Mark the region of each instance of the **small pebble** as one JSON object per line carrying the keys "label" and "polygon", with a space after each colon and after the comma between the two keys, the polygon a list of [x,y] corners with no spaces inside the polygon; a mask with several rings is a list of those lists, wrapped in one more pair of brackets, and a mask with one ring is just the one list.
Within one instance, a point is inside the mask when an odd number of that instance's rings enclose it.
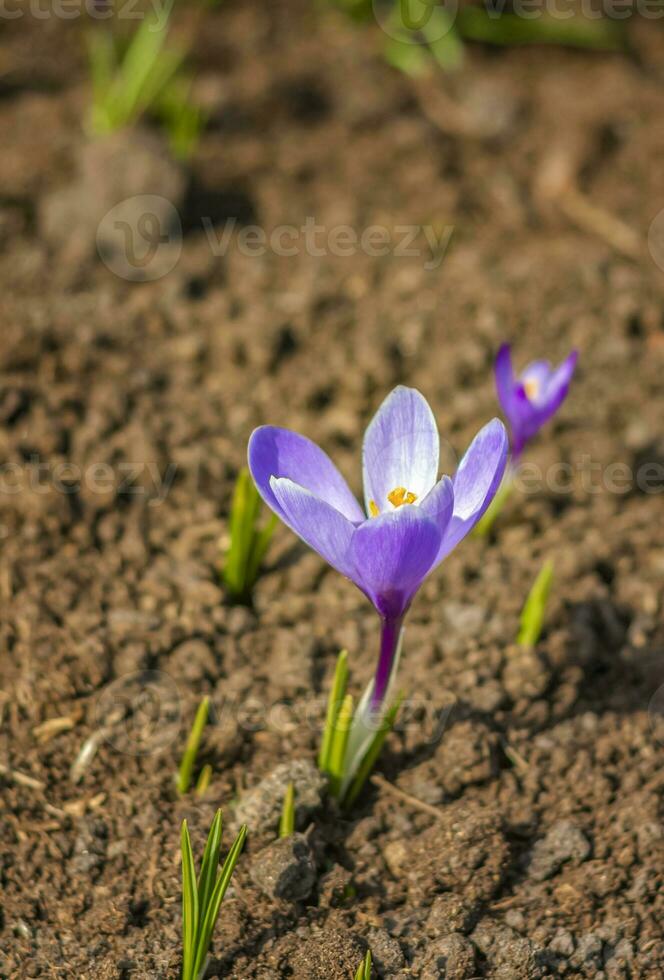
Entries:
{"label": "small pebble", "polygon": [[581,830],[569,821],[560,821],[552,826],[544,838],[537,841],[532,850],[529,871],[531,877],[537,881],[543,881],[551,877],[568,861],[579,865],[588,858],[591,850],[591,845]]}
{"label": "small pebble", "polygon": [[308,897],[316,882],[316,870],[309,842],[304,835],[297,833],[278,839],[259,852],[253,860],[250,872],[252,880],[268,897],[294,901],[302,900]]}

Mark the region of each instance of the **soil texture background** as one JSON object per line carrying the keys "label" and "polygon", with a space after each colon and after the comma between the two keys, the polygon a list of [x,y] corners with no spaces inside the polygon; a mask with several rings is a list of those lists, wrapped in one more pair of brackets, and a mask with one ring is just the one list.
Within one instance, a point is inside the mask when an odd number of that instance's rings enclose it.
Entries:
{"label": "soil texture background", "polygon": [[[0,160],[0,878],[0,974],[1,978],[177,978],[180,921],[179,826],[186,815],[198,854],[217,806],[226,813],[226,842],[244,812],[251,833],[220,917],[208,977],[349,979],[370,945],[378,977],[657,980],[663,976],[664,446],[664,237],[648,231],[664,204],[660,167],[664,150],[664,36],[657,23],[632,27],[633,53],[472,48],[461,72],[410,80],[383,62],[374,32],[304,0],[247,1],[189,13],[197,85],[210,119],[185,180],[164,174],[184,229],[172,269],[153,281],[130,282],[64,216],[111,173],[97,169],[78,187],[86,141],[82,123],[89,97],[82,23],[26,17],[1,23],[0,126],[6,135]],[[378,644],[376,615],[359,592],[279,527],[251,609],[228,604],[217,575],[232,490],[253,426],[268,422],[302,431],[324,447],[359,493],[361,433],[383,398],[399,382],[420,388],[435,409],[449,470],[480,426],[498,413],[491,363],[506,338],[519,364],[580,349],[579,367],[569,399],[526,457],[543,478],[536,491],[513,495],[489,540],[467,539],[425,584],[409,615],[401,672],[408,708],[364,794],[349,814],[330,806],[312,768],[336,654],[346,647],[358,695],[371,676]],[[206,693],[214,705],[200,760],[214,767],[206,797],[177,799],[172,778],[197,704]],[[555,562],[555,582],[544,635],[536,650],[524,652],[514,644],[523,599],[546,558]],[[302,227],[309,218],[322,228],[314,255],[299,236],[293,254],[249,254],[237,239],[242,228]],[[286,853],[275,853],[275,800],[293,773],[300,798],[299,836]],[[389,229],[392,244],[386,254],[347,253],[325,236],[341,227]],[[269,893],[276,861],[298,870],[285,895]],[[422,232],[408,249],[403,226],[435,230],[433,250]]]}

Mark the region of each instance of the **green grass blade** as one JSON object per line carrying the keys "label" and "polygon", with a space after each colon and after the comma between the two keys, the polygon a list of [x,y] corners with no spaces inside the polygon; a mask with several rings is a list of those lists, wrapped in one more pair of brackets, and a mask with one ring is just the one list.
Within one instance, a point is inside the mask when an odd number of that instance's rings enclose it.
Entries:
{"label": "green grass blade", "polygon": [[371,980],[372,970],[372,958],[371,951],[368,950],[364,959],[360,965],[355,975],[355,980]]}
{"label": "green grass blade", "polygon": [[432,61],[427,49],[423,45],[413,44],[393,38],[389,38],[384,47],[384,57],[389,64],[404,74],[414,77],[422,76],[431,65]]}
{"label": "green grass blade", "polygon": [[361,791],[379,756],[387,736],[394,726],[403,696],[399,696],[395,702],[386,713],[382,723],[375,735],[342,802],[346,808],[352,805]]}
{"label": "green grass blade", "polygon": [[553,44],[599,50],[619,50],[625,46],[625,33],[622,25],[604,17],[591,20],[583,16],[578,15],[565,20],[552,16],[544,15],[536,19],[525,19],[514,14],[502,14],[497,17],[480,6],[463,5],[458,9],[456,22],[460,35],[469,40],[499,45]]}
{"label": "green grass blade", "polygon": [[200,798],[204,796],[208,789],[210,784],[213,771],[211,764],[206,764],[202,769],[196,782],[195,791],[196,795]]}
{"label": "green grass blade", "polygon": [[186,54],[185,50],[167,44],[170,18],[174,0],[169,0],[159,19],[155,15],[144,18],[126,47],[122,59],[117,58],[111,36],[98,33],[90,41],[90,66],[93,90],[92,129],[99,134],[107,133],[133,123],[148,110],[163,114],[166,125],[170,122],[172,137],[178,139],[181,145],[193,145],[202,126],[203,115],[199,108],[189,104],[190,80],[179,77]]}
{"label": "green grass blade", "polygon": [[155,16],[144,19],[135,33],[126,51],[118,81],[117,96],[118,110],[126,122],[130,121],[149,105],[156,91],[170,78],[181,62],[181,57],[177,52],[165,50],[173,1],[170,0],[160,24]]}
{"label": "green grass blade", "polygon": [[230,543],[223,571],[224,582],[232,596],[245,599],[247,591],[248,569],[255,532],[255,526],[260,510],[260,497],[247,468],[243,468],[238,475],[233,496],[230,518]]}
{"label": "green grass blade", "polygon": [[222,570],[223,580],[231,595],[237,596],[241,593],[243,577],[243,561],[245,557],[243,550],[243,537],[247,521],[246,494],[246,486],[249,475],[247,469],[242,469],[239,473],[234,487],[229,520],[230,543],[225,558]]}
{"label": "green grass blade", "polygon": [[547,602],[549,597],[553,579],[553,564],[551,560],[547,560],[538,574],[526,600],[520,618],[520,628],[517,639],[518,643],[523,646],[531,647],[536,645],[542,632]]}
{"label": "green grass blade", "polygon": [[161,94],[168,89],[170,85],[175,79],[183,64],[185,57],[185,52],[176,48],[161,49],[152,69],[145,77],[133,105],[132,114],[135,118],[139,116],[152,106],[157,104]]}
{"label": "green grass blade", "polygon": [[319,769],[323,772],[328,772],[330,751],[334,737],[334,733],[339,712],[342,702],[346,694],[348,679],[348,655],[346,650],[342,650],[337,659],[333,684],[328,700],[326,720],[318,760]]}
{"label": "green grass blade", "polygon": [[354,702],[351,695],[346,695],[341,704],[337,717],[330,749],[327,769],[330,779],[330,791],[333,796],[337,796],[339,792],[343,778],[347,744],[353,717]]}
{"label": "green grass blade", "polygon": [[120,128],[135,120],[138,114],[137,105],[145,79],[153,69],[165,40],[166,33],[164,29],[158,31],[153,29],[153,19],[144,19],[135,32],[126,50],[120,65],[106,96],[106,103],[115,128]]}
{"label": "green grass blade", "polygon": [[260,567],[264,559],[278,523],[277,515],[270,515],[263,528],[259,531],[255,532],[248,564],[246,579],[247,588],[251,589],[257,580]]}
{"label": "green grass blade", "polygon": [[117,61],[115,45],[111,34],[105,31],[95,31],[88,36],[88,59],[90,68],[92,88],[92,117],[91,122],[93,131],[101,133],[107,131],[111,127],[106,104],[106,96],[111,86],[114,73],[117,68]]}
{"label": "green grass blade", "polygon": [[454,26],[454,18],[440,7],[435,7],[422,30],[423,34],[427,41],[429,49],[440,66],[447,71],[452,71],[461,67],[464,60],[464,46]]}
{"label": "green grass blade", "polygon": [[176,158],[184,160],[190,159],[196,148],[201,133],[207,121],[207,115],[200,106],[194,104],[190,101],[192,78],[180,77],[167,86],[156,104],[156,109],[168,134],[172,152]]}
{"label": "green grass blade", "polygon": [[294,784],[290,782],[286,790],[279,828],[279,838],[287,837],[293,834],[295,829],[295,793]]}
{"label": "green grass blade", "polygon": [[513,475],[506,471],[502,481],[491,503],[475,527],[472,533],[474,537],[486,537],[490,532],[494,523],[503,509],[514,488]]}
{"label": "green grass blade", "polygon": [[222,835],[222,812],[219,808],[216,813],[208,836],[201,866],[200,874],[197,885],[200,916],[204,916],[214,889],[217,878]]}
{"label": "green grass blade", "polygon": [[180,795],[186,794],[190,788],[193,770],[201,741],[203,730],[207,722],[209,710],[209,699],[206,695],[201,702],[197,710],[195,718],[187,740],[185,749],[179,769],[177,783],[177,790]]}
{"label": "green grass blade", "polygon": [[196,951],[194,976],[198,976],[204,965],[208,953],[213,931],[218,917],[221,905],[246,838],[247,829],[244,825],[240,830],[228,854],[221,871],[216,881],[215,886],[205,910],[201,910],[201,918]]}
{"label": "green grass blade", "polygon": [[181,834],[182,888],[182,919],[183,955],[182,980],[196,980],[195,965],[198,932],[199,909],[196,876],[190,839],[186,820],[182,823]]}

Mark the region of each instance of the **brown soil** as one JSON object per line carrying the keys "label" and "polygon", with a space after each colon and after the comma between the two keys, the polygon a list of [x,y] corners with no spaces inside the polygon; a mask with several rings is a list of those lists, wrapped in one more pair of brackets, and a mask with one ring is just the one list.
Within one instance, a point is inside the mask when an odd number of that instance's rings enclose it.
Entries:
{"label": "brown soil", "polygon": [[[664,529],[662,497],[612,473],[623,493],[601,486],[610,463],[639,468],[664,461],[664,274],[645,248],[648,227],[664,204],[661,183],[664,38],[655,23],[633,33],[636,55],[475,49],[457,77],[435,74],[424,89],[382,63],[376,35],[303,1],[225,3],[206,11],[195,54],[212,119],[193,163],[182,254],[173,271],[151,283],[127,283],[98,261],[46,245],[39,231],[40,202],[75,179],[82,144],[81,116],[87,97],[81,22],[3,21],[0,124],[7,137],[0,159],[0,452],[1,462],[0,762],[20,777],[0,776],[0,977],[163,978],[177,976],[180,920],[178,825],[187,815],[198,852],[217,805],[232,819],[233,800],[286,760],[315,758],[319,721],[337,650],[348,648],[357,692],[370,677],[377,643],[375,615],[361,595],[280,528],[251,611],[226,603],[216,572],[232,486],[252,427],[268,421],[302,430],[326,447],[358,490],[360,437],[371,414],[395,382],[414,384],[426,394],[455,453],[496,410],[490,364],[500,341],[512,338],[520,360],[581,349],[580,371],[567,405],[527,457],[544,469],[562,460],[577,467],[571,494],[550,487],[511,502],[491,541],[467,540],[423,589],[410,615],[402,680],[414,699],[378,770],[413,802],[373,783],[349,816],[324,806],[308,832],[318,880],[311,896],[300,902],[263,898],[250,871],[275,830],[253,833],[222,912],[209,976],[240,978],[347,978],[371,944],[381,977],[563,977],[659,979],[664,974],[662,744],[649,703],[664,680]],[[452,244],[435,269],[421,241],[418,256],[245,256],[235,247],[215,258],[200,218],[272,227],[315,219],[320,226],[454,226]],[[172,779],[195,706],[206,693],[216,709],[203,754],[215,774],[205,800],[175,798]],[[521,603],[545,556],[556,561],[556,583],[546,632],[537,651],[524,655],[513,645]],[[617,242],[606,212],[633,230],[637,248]],[[83,743],[100,730],[96,754],[79,759]]]}

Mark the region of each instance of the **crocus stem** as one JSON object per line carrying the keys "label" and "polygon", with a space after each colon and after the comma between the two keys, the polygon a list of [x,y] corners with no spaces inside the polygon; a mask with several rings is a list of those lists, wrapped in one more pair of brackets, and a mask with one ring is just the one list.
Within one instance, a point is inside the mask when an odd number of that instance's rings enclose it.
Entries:
{"label": "crocus stem", "polygon": [[395,657],[397,653],[403,621],[403,617],[391,619],[386,618],[381,620],[381,636],[379,657],[371,699],[371,709],[376,710],[381,707],[386,696],[392,674]]}
{"label": "crocus stem", "polygon": [[484,537],[488,535],[492,528],[495,521],[506,503],[514,488],[514,480],[516,469],[514,458],[507,466],[501,483],[492,502],[476,526],[473,533],[475,537]]}

